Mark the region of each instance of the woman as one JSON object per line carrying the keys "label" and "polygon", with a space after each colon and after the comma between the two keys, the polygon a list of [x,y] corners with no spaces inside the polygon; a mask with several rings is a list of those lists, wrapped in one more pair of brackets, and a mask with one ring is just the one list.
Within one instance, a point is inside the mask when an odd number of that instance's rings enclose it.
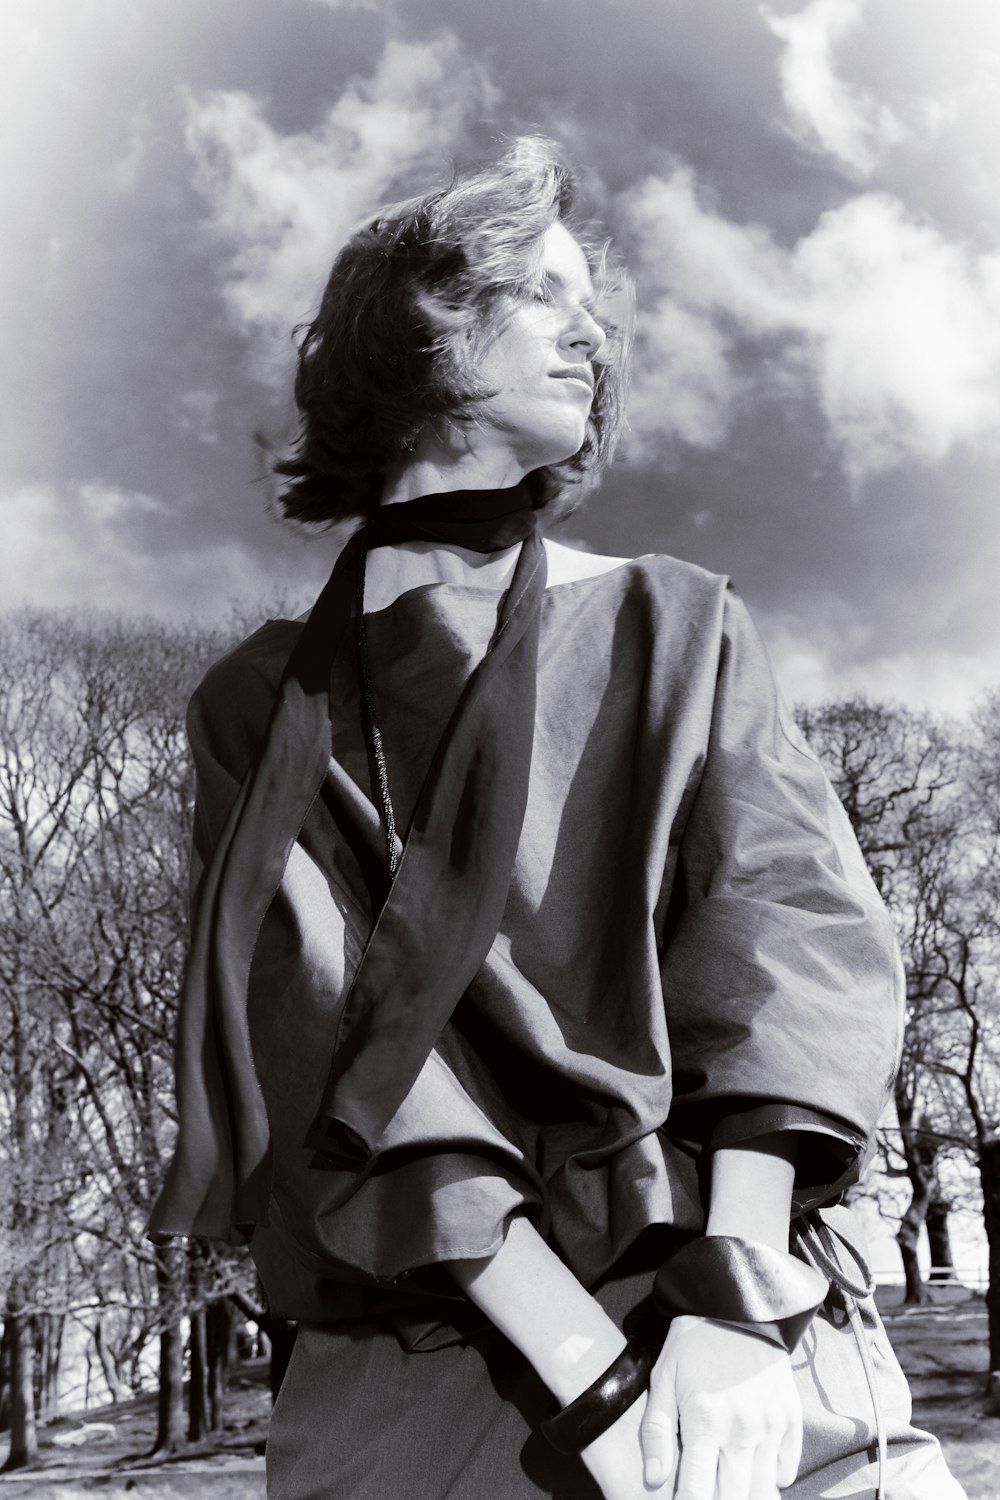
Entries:
{"label": "woman", "polygon": [[625,283],[573,228],[573,185],[548,142],[523,138],[495,165],[384,213],[342,250],[299,356],[300,448],[281,470],[286,514],[313,523],[365,517],[306,622],[271,621],[210,672],[193,700],[189,728],[199,775],[195,918],[178,1053],[180,1141],[153,1228],[249,1241],[274,1310],[301,1323],[268,1441],[268,1493],[276,1500],[676,1495],[692,1500],[885,1494],[942,1500],[961,1495],[931,1438],[910,1428],[908,1395],[870,1299],[847,1295],[860,1272],[805,1215],[851,1182],[891,1084],[902,996],[893,936],[839,805],[779,702],[757,634],[725,580],[665,557],[602,558],[543,540],[540,529],[569,509],[615,447],[628,342]]}

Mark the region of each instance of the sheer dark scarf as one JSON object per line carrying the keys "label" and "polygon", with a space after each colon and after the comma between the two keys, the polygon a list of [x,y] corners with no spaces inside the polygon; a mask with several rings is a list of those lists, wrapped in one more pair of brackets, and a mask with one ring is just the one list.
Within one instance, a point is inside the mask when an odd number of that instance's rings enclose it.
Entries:
{"label": "sheer dark scarf", "polygon": [[217,923],[239,906],[239,885],[255,869],[258,889],[273,892],[330,762],[329,689],[333,659],[354,618],[360,673],[368,670],[363,611],[365,557],[373,548],[412,539],[452,543],[486,554],[522,542],[512,581],[503,596],[491,645],[471,675],[435,749],[404,843],[397,841],[375,710],[377,684],[362,687],[363,718],[376,773],[387,851],[387,889],[341,1012],[327,1083],[306,1142],[315,1167],[364,1171],[373,1161],[384,1129],[412,1086],[450,1016],[489,952],[500,925],[525,812],[533,738],[540,610],[546,579],[545,552],[528,489],[451,492],[384,507],[347,543],[287,662],[257,765],[250,778],[226,862],[230,890],[218,909]]}

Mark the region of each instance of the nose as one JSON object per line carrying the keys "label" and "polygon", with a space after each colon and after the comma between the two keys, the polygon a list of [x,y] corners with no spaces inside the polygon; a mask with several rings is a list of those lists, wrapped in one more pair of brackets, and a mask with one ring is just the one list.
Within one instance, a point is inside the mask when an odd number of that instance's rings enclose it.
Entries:
{"label": "nose", "polygon": [[579,305],[573,309],[572,317],[567,326],[561,342],[565,348],[588,359],[593,359],[606,341],[605,331],[586,307]]}

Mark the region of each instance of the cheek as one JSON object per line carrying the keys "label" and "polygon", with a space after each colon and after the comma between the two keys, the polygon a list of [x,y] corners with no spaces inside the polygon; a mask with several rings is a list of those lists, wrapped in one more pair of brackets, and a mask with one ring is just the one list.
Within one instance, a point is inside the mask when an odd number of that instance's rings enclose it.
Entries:
{"label": "cheek", "polygon": [[521,309],[481,354],[480,372],[494,388],[508,390],[526,387],[540,379],[551,368],[554,339],[545,322],[535,309]]}

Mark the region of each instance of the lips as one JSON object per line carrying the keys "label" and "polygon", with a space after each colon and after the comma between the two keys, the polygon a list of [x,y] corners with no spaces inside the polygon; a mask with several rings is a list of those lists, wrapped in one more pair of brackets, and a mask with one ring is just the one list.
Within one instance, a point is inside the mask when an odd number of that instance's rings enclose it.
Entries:
{"label": "lips", "polygon": [[586,365],[578,365],[557,370],[552,372],[553,378],[568,380],[584,384],[592,395],[594,391],[594,378],[592,370]]}

